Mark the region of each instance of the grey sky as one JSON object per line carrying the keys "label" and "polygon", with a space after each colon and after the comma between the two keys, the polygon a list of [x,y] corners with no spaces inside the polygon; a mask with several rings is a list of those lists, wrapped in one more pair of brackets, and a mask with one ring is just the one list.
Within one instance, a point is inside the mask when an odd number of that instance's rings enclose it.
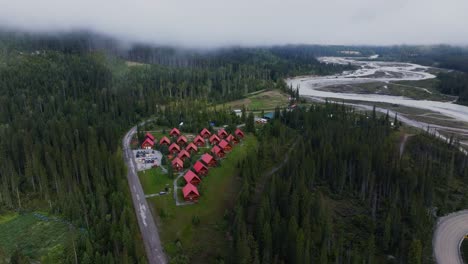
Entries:
{"label": "grey sky", "polygon": [[283,0],[97,0],[0,0],[0,25],[36,31],[66,31],[74,29],[89,29],[129,40],[144,41],[161,44],[175,44],[185,46],[201,46],[292,44],[435,44],[443,43],[454,44],[468,44],[468,0]]}

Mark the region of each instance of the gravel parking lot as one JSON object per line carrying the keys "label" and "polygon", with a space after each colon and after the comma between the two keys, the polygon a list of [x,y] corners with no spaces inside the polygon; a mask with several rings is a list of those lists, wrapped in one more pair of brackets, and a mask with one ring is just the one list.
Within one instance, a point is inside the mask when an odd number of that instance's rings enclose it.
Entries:
{"label": "gravel parking lot", "polygon": [[136,149],[138,150],[133,150],[135,161],[137,165],[137,170],[140,171],[149,169],[156,165],[158,168],[161,164],[162,153],[156,150],[146,149]]}

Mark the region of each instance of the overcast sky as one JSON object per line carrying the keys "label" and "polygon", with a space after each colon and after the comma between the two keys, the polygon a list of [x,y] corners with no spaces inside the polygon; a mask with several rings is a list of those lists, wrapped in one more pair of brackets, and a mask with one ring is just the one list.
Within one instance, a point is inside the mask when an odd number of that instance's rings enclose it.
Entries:
{"label": "overcast sky", "polygon": [[0,0],[0,25],[35,31],[62,31],[87,29],[134,41],[145,41],[160,44],[172,44],[205,47],[229,45],[311,44],[468,44],[468,0],[291,0],[55,0]]}

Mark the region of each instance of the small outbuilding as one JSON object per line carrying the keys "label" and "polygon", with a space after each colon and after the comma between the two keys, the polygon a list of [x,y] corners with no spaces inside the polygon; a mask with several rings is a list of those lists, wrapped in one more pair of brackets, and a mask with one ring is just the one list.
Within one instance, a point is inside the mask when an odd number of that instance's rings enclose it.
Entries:
{"label": "small outbuilding", "polygon": [[231,147],[230,143],[223,139],[219,144],[219,147],[225,151],[223,152],[228,152],[232,150],[232,145]]}
{"label": "small outbuilding", "polygon": [[187,143],[187,139],[186,137],[182,135],[182,136],[179,137],[176,142],[177,142],[177,144],[181,146],[185,146]]}
{"label": "small outbuilding", "polygon": [[193,171],[189,170],[185,173],[184,178],[187,183],[188,183],[192,184],[196,186],[201,182],[201,180]]}
{"label": "small outbuilding", "polygon": [[198,161],[194,164],[193,168],[196,174],[202,176],[204,176],[208,174],[208,169],[202,162]]}
{"label": "small outbuilding", "polygon": [[196,186],[190,183],[188,183],[182,188],[183,196],[185,201],[190,201],[194,202],[198,201],[198,200],[200,196],[198,190]]}
{"label": "small outbuilding", "polygon": [[213,167],[217,165],[217,162],[215,158],[211,155],[207,153],[203,154],[201,158],[202,162],[206,164],[209,167]]}
{"label": "small outbuilding", "polygon": [[239,141],[236,137],[231,134],[229,134],[226,139],[226,141],[227,141],[233,144],[238,144],[239,142]]}
{"label": "small outbuilding", "polygon": [[186,146],[185,150],[192,154],[198,152],[198,148],[195,144],[191,142],[192,143],[189,143],[187,147]]}
{"label": "small outbuilding", "polygon": [[144,149],[149,149],[153,148],[154,144],[154,143],[151,139],[147,138],[146,138],[141,145],[141,148]]}
{"label": "small outbuilding", "polygon": [[183,168],[183,161],[179,158],[177,157],[173,159],[171,163],[174,170],[177,171],[181,171]]}
{"label": "small outbuilding", "polygon": [[222,129],[218,130],[218,137],[222,139],[226,138],[228,135],[228,134],[225,129]]}
{"label": "small outbuilding", "polygon": [[215,134],[214,134],[209,138],[210,144],[215,145],[216,145],[220,142],[220,138]]}
{"label": "small outbuilding", "polygon": [[179,152],[180,150],[180,146],[175,143],[172,143],[169,147],[168,149],[171,154],[175,154]]}
{"label": "small outbuilding", "polygon": [[211,135],[211,133],[208,129],[204,128],[203,129],[200,133],[200,136],[204,138],[209,138]]}
{"label": "small outbuilding", "polygon": [[204,138],[199,135],[197,135],[193,141],[193,142],[195,145],[200,147],[205,145],[205,142]]}
{"label": "small outbuilding", "polygon": [[180,129],[174,128],[170,131],[170,134],[168,134],[172,137],[179,137],[181,134],[179,130]]}
{"label": "small outbuilding", "polygon": [[155,141],[155,137],[149,132],[148,131],[145,135],[145,139],[146,138],[152,139],[150,140],[154,142]]}
{"label": "small outbuilding", "polygon": [[245,135],[244,134],[244,133],[241,129],[237,128],[234,133],[234,135],[241,139],[243,139]]}
{"label": "small outbuilding", "polygon": [[225,155],[225,154],[224,150],[219,147],[220,146],[215,145],[211,150],[211,153],[215,156],[219,158],[223,158]]}
{"label": "small outbuilding", "polygon": [[184,161],[185,159],[190,158],[190,153],[188,152],[184,149],[182,149],[179,153],[177,157]]}

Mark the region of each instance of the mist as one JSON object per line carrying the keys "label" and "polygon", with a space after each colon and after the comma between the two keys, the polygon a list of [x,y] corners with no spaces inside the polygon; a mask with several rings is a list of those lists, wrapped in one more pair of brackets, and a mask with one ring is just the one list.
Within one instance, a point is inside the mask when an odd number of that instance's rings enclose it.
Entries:
{"label": "mist", "polygon": [[185,47],[205,47],[301,44],[383,45],[404,44],[443,44],[464,45],[468,44],[468,1],[464,0],[350,0],[346,1],[334,0],[320,1],[292,0],[288,1],[270,0],[239,0],[235,1],[217,0],[200,0],[196,1],[178,0],[118,0],[82,1],[50,0],[35,1],[23,0],[0,0],[0,26],[32,32],[64,32],[74,30],[89,30],[100,33],[104,33],[129,42],[143,42],[164,45],[175,45]]}

